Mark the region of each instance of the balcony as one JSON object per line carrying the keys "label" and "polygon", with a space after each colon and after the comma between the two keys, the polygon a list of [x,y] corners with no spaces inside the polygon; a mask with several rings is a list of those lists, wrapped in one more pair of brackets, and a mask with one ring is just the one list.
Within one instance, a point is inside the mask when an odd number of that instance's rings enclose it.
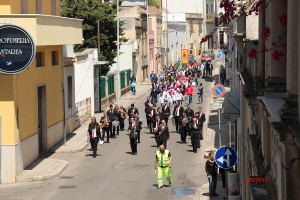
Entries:
{"label": "balcony", "polygon": [[214,23],[214,19],[215,19],[213,14],[206,14],[206,20],[207,22],[211,22]]}
{"label": "balcony", "polygon": [[14,15],[0,15],[0,24],[10,24],[18,26],[26,30],[30,34],[34,41],[37,46],[52,45],[75,44],[81,44],[83,39],[82,28],[82,20],[80,19],[67,18],[58,16],[43,15],[35,14],[18,14]]}

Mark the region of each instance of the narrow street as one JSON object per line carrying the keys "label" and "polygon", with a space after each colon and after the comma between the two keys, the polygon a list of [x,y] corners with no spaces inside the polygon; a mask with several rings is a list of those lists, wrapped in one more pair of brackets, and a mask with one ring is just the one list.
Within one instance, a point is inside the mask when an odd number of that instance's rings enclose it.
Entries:
{"label": "narrow street", "polygon": [[[193,154],[190,139],[187,144],[180,144],[180,135],[174,131],[175,128],[170,120],[169,124],[170,130],[170,138],[167,147],[171,152],[174,162],[173,161],[172,172],[173,184],[171,188],[165,187],[160,190],[156,190],[156,178],[154,170],[154,161],[156,148],[153,136],[149,133],[149,129],[145,128],[145,123],[144,103],[147,95],[134,103],[138,109],[143,120],[143,128],[141,134],[141,142],[138,146],[138,155],[131,155],[130,150],[129,139],[126,131],[120,132],[120,136],[116,139],[111,139],[111,143],[98,146],[100,155],[95,159],[90,156],[85,156],[91,152],[87,148],[83,152],[75,153],[56,153],[48,156],[52,158],[66,160],[69,164],[60,176],[51,180],[43,182],[16,184],[12,186],[7,185],[1,189],[0,195],[0,199],[27,199],[60,200],[72,198],[72,200],[91,199],[108,199],[121,200],[128,199],[132,200],[137,199],[194,199],[199,198],[196,194],[198,190],[207,180],[204,168],[205,161],[203,143],[200,150],[197,154]],[[202,106],[205,113],[207,114],[209,110],[209,106],[213,77],[199,80],[204,84],[204,104],[197,104],[197,94],[193,98],[193,103],[192,108],[196,111],[198,106]],[[129,122],[126,118],[126,128]],[[204,129],[208,121],[208,116]],[[205,139],[200,142],[205,142]],[[184,104],[185,109],[186,101]]]}

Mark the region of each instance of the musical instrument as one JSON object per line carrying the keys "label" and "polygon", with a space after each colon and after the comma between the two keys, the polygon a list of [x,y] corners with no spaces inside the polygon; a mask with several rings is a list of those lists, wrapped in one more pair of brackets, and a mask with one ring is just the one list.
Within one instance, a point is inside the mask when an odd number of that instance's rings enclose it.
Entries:
{"label": "musical instrument", "polygon": [[122,119],[124,119],[128,116],[127,112],[123,111],[124,110],[119,109],[120,115]]}
{"label": "musical instrument", "polygon": [[112,122],[112,126],[114,127],[118,127],[120,123],[120,122],[115,120],[115,121]]}
{"label": "musical instrument", "polygon": [[103,123],[100,125],[100,129],[101,129],[105,128],[109,126],[110,121],[105,122],[107,123]]}

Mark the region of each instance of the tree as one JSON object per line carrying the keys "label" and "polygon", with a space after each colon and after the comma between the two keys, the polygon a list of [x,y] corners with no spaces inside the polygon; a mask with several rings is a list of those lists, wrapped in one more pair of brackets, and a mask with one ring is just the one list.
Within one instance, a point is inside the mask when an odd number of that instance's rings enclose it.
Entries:
{"label": "tree", "polygon": [[158,7],[160,3],[160,1],[158,0],[148,0],[148,5],[153,6],[157,6]]}
{"label": "tree", "polygon": [[[98,42],[97,21],[100,20],[100,46],[101,52],[99,56],[99,60],[104,60],[110,63],[101,67],[101,75],[105,75],[109,71],[110,67],[114,62],[114,59],[117,55],[117,25],[116,18],[117,6],[115,2],[101,4],[98,0],[62,0],[61,5],[61,10],[62,16],[74,18],[83,19],[83,44],[75,45],[74,52],[80,52],[87,48],[98,48]],[[122,27],[124,23],[123,21],[120,21],[120,43],[128,41],[124,37],[124,30]]]}

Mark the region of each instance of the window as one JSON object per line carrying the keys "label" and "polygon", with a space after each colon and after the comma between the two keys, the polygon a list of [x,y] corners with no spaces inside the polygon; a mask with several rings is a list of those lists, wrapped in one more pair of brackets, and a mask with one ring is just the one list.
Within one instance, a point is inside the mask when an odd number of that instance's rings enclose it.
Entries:
{"label": "window", "polygon": [[72,82],[72,76],[69,76],[67,79],[68,83],[67,87],[68,85],[68,108],[72,108],[73,97],[73,93],[72,86],[73,85]]}
{"label": "window", "polygon": [[22,12],[21,10],[22,14],[27,14],[28,12],[28,0],[21,0],[21,8]]}
{"label": "window", "polygon": [[207,3],[206,6],[206,14],[209,14],[209,7]]}
{"label": "window", "polygon": [[211,14],[214,14],[214,8],[212,3],[211,6]]}
{"label": "window", "polygon": [[56,0],[51,0],[51,15],[56,15]]}
{"label": "window", "polygon": [[59,58],[58,51],[52,51],[52,66],[59,65]]}
{"label": "window", "polygon": [[45,56],[44,52],[37,52],[36,55],[36,67],[41,67],[45,66]]}
{"label": "window", "polygon": [[36,14],[42,14],[42,0],[36,0]]}

